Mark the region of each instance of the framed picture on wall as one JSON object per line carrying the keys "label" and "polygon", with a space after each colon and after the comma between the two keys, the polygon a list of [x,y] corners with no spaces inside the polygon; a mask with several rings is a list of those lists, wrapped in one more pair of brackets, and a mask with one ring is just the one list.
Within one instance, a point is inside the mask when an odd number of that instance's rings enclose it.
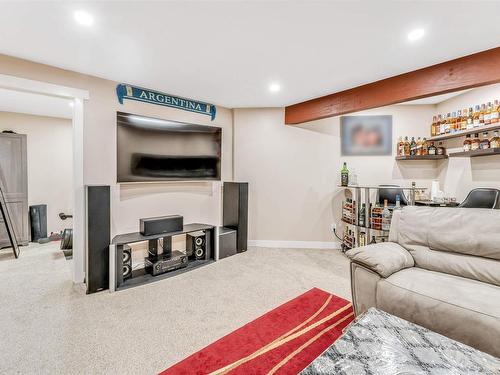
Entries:
{"label": "framed picture on wall", "polygon": [[340,120],[341,124],[341,156],[371,156],[392,155],[392,115],[367,115],[365,116],[342,116]]}

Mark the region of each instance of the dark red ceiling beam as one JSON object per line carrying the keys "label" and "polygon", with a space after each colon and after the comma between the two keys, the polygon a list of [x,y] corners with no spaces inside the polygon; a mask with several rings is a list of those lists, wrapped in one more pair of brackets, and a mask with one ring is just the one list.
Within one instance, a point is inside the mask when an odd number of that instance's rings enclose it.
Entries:
{"label": "dark red ceiling beam", "polygon": [[291,125],[359,111],[403,102],[486,85],[500,82],[500,47],[466,56],[371,83],[336,93],[285,107],[285,123]]}

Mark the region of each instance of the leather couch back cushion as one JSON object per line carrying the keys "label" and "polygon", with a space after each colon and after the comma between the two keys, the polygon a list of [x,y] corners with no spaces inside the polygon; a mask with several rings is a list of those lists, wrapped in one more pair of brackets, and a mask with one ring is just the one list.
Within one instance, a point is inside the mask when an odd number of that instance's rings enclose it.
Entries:
{"label": "leather couch back cushion", "polygon": [[500,287],[500,261],[486,258],[455,253],[431,250],[427,247],[421,246],[414,246],[412,250],[408,250],[414,258],[415,266],[425,269],[476,280],[495,285]]}
{"label": "leather couch back cushion", "polygon": [[398,243],[410,251],[416,244],[434,250],[458,253],[500,260],[500,210],[464,208],[446,208],[440,207],[436,208],[428,207],[406,206],[400,215],[398,226]]}
{"label": "leather couch back cushion", "polygon": [[436,208],[408,206],[403,209],[398,216],[397,231],[397,242],[409,251],[413,257],[417,267],[472,279],[500,286],[500,210],[477,209],[467,208]]}

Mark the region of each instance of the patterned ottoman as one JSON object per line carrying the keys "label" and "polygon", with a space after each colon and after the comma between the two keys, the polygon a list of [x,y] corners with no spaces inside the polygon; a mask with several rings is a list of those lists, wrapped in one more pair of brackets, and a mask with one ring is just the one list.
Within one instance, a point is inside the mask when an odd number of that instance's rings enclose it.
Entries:
{"label": "patterned ottoman", "polygon": [[374,374],[387,375],[398,374],[500,374],[500,360],[492,356],[419,326],[372,307],[349,326],[341,337],[300,373],[304,375],[321,374]]}

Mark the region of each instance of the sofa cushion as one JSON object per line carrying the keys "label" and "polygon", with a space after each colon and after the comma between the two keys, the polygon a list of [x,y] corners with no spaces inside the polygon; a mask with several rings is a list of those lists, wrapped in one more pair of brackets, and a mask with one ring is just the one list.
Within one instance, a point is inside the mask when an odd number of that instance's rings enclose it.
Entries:
{"label": "sofa cushion", "polygon": [[500,348],[498,344],[500,335],[500,288],[489,284],[459,277],[417,268],[410,268],[398,272],[386,279],[381,279],[378,283],[376,290],[377,307],[394,315],[415,323],[493,355],[500,357]]}
{"label": "sofa cushion", "polygon": [[408,250],[412,251],[420,246],[435,250],[458,253],[500,260],[500,210],[465,208],[456,208],[405,206],[399,216],[398,225],[398,242]]}
{"label": "sofa cushion", "polygon": [[387,277],[396,272],[402,269],[414,266],[414,261],[411,255],[402,247],[399,244],[391,242],[385,242],[354,248],[346,252],[346,255],[353,261],[361,264],[374,271],[383,277]]}
{"label": "sofa cushion", "polygon": [[455,305],[458,307],[474,311],[500,319],[500,287],[461,277],[438,272],[431,271],[419,268],[413,267],[395,273],[386,279],[387,282],[404,289],[410,290],[416,293],[427,296],[439,301]]}
{"label": "sofa cushion", "polygon": [[500,261],[492,259],[456,253],[447,252],[432,250],[426,247],[418,246],[411,251],[416,266],[432,271],[436,271],[489,283],[500,287]]}

